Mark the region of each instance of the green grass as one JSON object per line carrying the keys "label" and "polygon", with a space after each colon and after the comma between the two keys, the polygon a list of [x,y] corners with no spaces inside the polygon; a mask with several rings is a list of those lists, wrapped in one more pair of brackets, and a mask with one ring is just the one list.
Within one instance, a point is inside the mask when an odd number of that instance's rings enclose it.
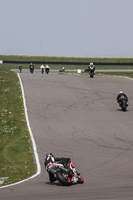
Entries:
{"label": "green grass", "polygon": [[10,177],[3,183],[6,184],[10,184],[19,181],[28,177],[35,173],[36,169],[36,167],[34,163],[32,151],[31,149],[30,138],[25,119],[23,103],[21,92],[20,84],[16,73],[11,72],[7,71],[0,71],[0,162],[0,177]]}
{"label": "green grass", "polygon": [[118,62],[122,63],[125,62],[127,63],[132,62],[133,64],[133,58],[97,58],[81,57],[63,57],[41,56],[24,56],[8,55],[0,55],[0,60],[11,61],[26,61],[30,62],[39,61],[54,61],[67,62],[65,61],[72,62],[113,62],[111,63],[117,62],[118,64]]}
{"label": "green grass", "polygon": [[106,72],[102,73],[96,73],[96,75],[102,75],[115,76],[119,76],[128,77],[133,79],[133,72],[118,72],[116,73],[112,72],[108,73],[110,72]]}

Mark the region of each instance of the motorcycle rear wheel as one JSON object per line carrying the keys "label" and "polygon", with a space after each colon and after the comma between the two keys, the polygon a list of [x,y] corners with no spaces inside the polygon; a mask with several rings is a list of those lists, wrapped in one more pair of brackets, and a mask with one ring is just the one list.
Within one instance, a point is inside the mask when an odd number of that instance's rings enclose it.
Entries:
{"label": "motorcycle rear wheel", "polygon": [[57,172],[56,177],[59,182],[66,186],[68,186],[72,185],[72,182],[71,181],[69,182],[65,179],[61,173],[62,172]]}

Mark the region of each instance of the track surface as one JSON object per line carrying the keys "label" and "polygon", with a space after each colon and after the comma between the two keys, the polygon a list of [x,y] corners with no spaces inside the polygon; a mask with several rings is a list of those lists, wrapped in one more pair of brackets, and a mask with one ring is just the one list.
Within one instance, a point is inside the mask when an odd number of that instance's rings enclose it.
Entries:
{"label": "track surface", "polygon": [[[28,181],[18,185],[7,188],[0,189],[0,200],[45,200],[61,199],[84,200],[100,199],[113,200],[133,200],[133,82],[132,80],[120,77],[108,77],[96,76],[93,78],[89,78],[89,76],[81,76],[50,74],[46,75],[38,74],[22,73],[21,76],[25,92],[29,118],[31,127],[36,143],[42,170],[41,174],[34,179]],[[44,159],[46,152],[52,152],[57,156],[62,156],[71,157],[72,160],[76,168],[82,175],[85,181],[83,185],[73,185],[69,187],[62,186],[60,183],[56,182],[52,184],[49,182],[48,175],[43,166]],[[116,95],[121,89],[129,96],[129,107],[127,112],[123,112],[120,110],[116,101]]]}

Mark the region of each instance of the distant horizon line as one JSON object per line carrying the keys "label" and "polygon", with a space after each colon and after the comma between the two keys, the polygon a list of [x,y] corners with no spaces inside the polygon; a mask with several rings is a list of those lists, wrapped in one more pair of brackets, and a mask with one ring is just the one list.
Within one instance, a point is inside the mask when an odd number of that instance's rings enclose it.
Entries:
{"label": "distant horizon line", "polygon": [[23,57],[51,57],[66,58],[122,58],[120,59],[125,58],[133,58],[133,55],[132,57],[130,56],[126,56],[128,57],[124,56],[89,56],[91,57],[87,56],[57,56],[51,55],[53,56],[44,55],[42,56],[38,55],[40,56],[36,55],[25,55],[11,54],[0,54],[0,56],[16,56],[20,57],[18,56]]}

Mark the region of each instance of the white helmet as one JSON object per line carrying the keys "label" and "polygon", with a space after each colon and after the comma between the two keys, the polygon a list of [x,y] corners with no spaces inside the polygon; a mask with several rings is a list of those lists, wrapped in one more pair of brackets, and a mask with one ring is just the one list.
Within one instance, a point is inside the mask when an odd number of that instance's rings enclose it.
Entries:
{"label": "white helmet", "polygon": [[120,94],[124,92],[122,91],[119,92]]}

